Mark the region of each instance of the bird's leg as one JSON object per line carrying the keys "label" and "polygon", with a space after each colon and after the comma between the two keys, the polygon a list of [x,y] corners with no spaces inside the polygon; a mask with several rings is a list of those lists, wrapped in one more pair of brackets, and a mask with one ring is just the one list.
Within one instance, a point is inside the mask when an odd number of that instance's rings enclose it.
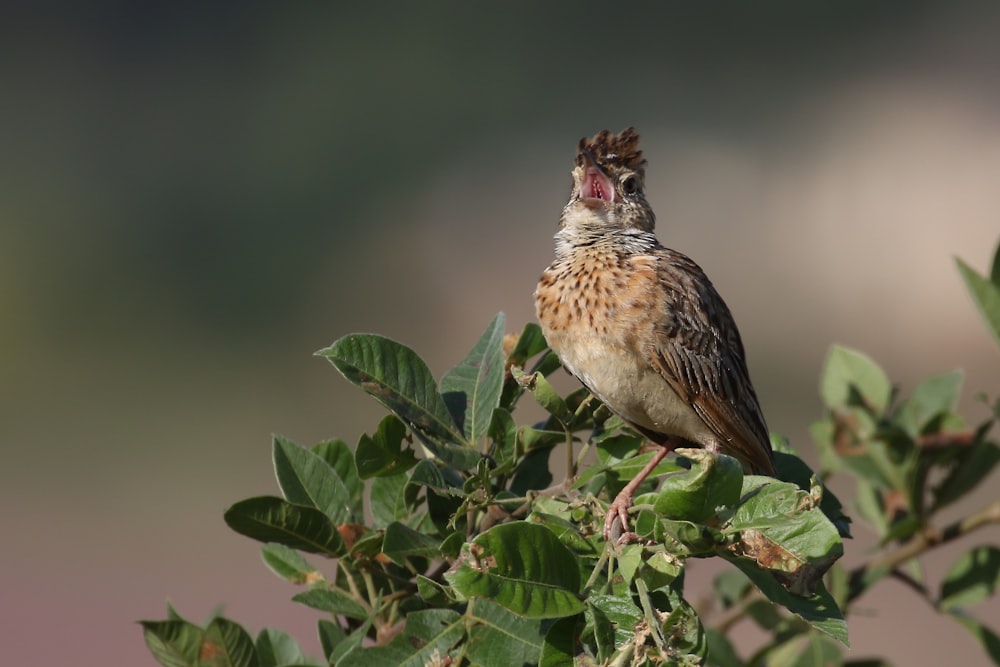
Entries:
{"label": "bird's leg", "polygon": [[633,505],[633,496],[638,488],[659,464],[678,444],[675,439],[670,438],[660,444],[659,450],[635,477],[618,493],[608,509],[605,520],[604,533],[605,540],[617,544],[625,544],[635,541],[638,536],[629,530],[628,509]]}

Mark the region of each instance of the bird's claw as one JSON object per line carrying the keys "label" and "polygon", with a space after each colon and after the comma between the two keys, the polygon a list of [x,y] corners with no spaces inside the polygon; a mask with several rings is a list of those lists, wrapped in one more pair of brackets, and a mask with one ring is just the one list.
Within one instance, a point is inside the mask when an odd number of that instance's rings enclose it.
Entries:
{"label": "bird's claw", "polygon": [[606,542],[619,546],[637,541],[640,537],[629,529],[629,523],[628,510],[632,503],[630,498],[619,498],[615,499],[608,509],[605,519],[604,534]]}

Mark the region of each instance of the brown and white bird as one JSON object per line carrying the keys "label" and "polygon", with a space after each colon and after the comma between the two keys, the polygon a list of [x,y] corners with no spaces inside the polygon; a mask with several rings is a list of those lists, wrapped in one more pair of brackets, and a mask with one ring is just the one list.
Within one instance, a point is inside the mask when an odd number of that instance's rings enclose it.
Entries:
{"label": "brown and white bird", "polygon": [[633,537],[628,531],[628,512],[636,489],[668,452],[680,446],[698,446],[737,458],[748,473],[775,475],[768,430],[747,370],[741,337],[729,309],[701,268],[685,255],[661,245],[654,234],[654,214],[644,195],[645,160],[638,147],[639,135],[631,127],[616,135],[606,130],[579,141],[570,198],[563,210],[555,247],[556,260],[544,271],[535,293],[536,312],[545,336],[565,367],[616,414],[661,448],[650,462],[615,498],[605,519],[605,538],[621,542]]}

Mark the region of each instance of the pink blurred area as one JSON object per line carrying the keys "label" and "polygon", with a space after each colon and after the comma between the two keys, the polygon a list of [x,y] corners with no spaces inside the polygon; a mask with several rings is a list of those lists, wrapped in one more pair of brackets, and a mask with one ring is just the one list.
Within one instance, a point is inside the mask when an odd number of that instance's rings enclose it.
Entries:
{"label": "pink blurred area", "polygon": [[[967,373],[962,410],[974,424],[989,416],[974,394],[1000,392],[1000,351],[983,326],[955,270],[955,256],[986,272],[1000,237],[1000,99],[995,86],[1000,59],[1000,12],[990,4],[896,4],[880,10],[861,3],[766,12],[668,5],[596,25],[585,8],[540,7],[533,18],[487,7],[278,9],[260,4],[220,3],[201,9],[108,6],[52,16],[26,9],[8,19],[0,66],[3,81],[0,223],[0,496],[4,500],[0,641],[6,664],[153,665],[136,620],[163,617],[168,599],[189,619],[202,621],[217,607],[255,631],[267,625],[290,631],[316,656],[315,613],[288,600],[297,591],[265,570],[257,545],[227,530],[221,513],[242,497],[277,493],[270,467],[270,433],[278,432],[304,444],[335,436],[353,442],[380,419],[381,409],[312,353],[349,331],[375,331],[410,344],[439,375],[459,359],[498,310],[515,330],[533,319],[532,290],[549,257],[576,141],[600,129],[636,125],[649,161],[647,187],[661,241],[694,257],[712,277],[738,319],[768,423],[812,458],[807,426],[822,413],[815,385],[826,351],[833,342],[859,348],[878,360],[905,393],[925,376],[959,367]],[[981,649],[961,628],[937,616],[904,587],[888,583],[866,598],[851,623],[852,657],[884,655],[898,664],[987,664]],[[928,580],[933,587],[960,551],[951,547],[927,559]],[[857,564],[874,545],[858,524],[844,561]],[[994,601],[970,611],[996,628],[1000,605]],[[996,492],[981,491],[944,519],[986,504]],[[968,544],[997,543],[995,527],[972,536]]]}

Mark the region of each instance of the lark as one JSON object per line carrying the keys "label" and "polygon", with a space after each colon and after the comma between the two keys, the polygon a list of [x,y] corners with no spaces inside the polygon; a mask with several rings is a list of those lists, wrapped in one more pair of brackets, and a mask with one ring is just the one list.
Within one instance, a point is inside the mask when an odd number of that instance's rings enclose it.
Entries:
{"label": "lark", "polygon": [[565,367],[614,413],[659,447],[653,458],[619,493],[609,507],[603,532],[607,540],[622,543],[636,538],[629,530],[628,513],[636,490],[668,453],[678,447],[700,447],[737,458],[748,473],[775,476],[774,463],[766,424],[747,369],[743,344],[731,312],[703,270],[685,255],[661,245],[654,234],[655,216],[644,194],[645,160],[639,147],[639,134],[631,127],[615,135],[606,130],[579,141],[569,201],[562,210],[559,230],[555,236],[555,260],[543,273],[535,293],[536,312],[547,341]]}

